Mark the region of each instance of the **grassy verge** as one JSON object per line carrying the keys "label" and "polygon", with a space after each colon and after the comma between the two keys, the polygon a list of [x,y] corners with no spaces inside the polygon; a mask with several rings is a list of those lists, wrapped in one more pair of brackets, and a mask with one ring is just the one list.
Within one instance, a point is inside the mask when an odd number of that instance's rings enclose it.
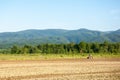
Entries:
{"label": "grassy verge", "polygon": [[94,53],[92,54],[94,58],[120,58],[120,53],[111,53],[113,54],[109,53]]}
{"label": "grassy verge", "polygon": [[[0,54],[0,60],[38,60],[53,59],[66,59],[81,58],[85,58],[89,55],[86,53],[82,53],[84,54]],[[107,54],[99,53],[92,53],[94,59],[95,57],[96,59],[99,58],[120,58],[120,53],[116,54],[112,54],[106,53]]]}
{"label": "grassy verge", "polygon": [[0,54],[0,60],[37,60],[50,59],[58,59],[71,58],[81,58],[85,57],[85,55],[75,54]]}

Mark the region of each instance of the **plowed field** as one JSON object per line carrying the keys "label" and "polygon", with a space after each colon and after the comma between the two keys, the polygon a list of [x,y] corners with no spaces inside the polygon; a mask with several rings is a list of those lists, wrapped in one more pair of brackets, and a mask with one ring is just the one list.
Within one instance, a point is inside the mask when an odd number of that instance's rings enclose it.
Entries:
{"label": "plowed field", "polygon": [[94,59],[90,60],[86,59],[56,59],[52,60],[48,60],[30,61],[0,61],[0,80],[120,80],[120,59]]}

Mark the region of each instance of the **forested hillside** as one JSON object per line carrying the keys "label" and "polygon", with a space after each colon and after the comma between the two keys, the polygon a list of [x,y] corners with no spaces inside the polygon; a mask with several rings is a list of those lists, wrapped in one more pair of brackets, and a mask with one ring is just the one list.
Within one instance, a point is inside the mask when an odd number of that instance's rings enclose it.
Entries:
{"label": "forested hillside", "polygon": [[65,43],[63,44],[74,42],[74,43],[78,43],[82,41],[89,42],[100,42],[98,43],[106,41],[113,42],[120,42],[120,29],[115,31],[110,31],[106,32],[96,31],[84,29],[74,30],[70,30],[54,29],[47,29],[45,30],[28,30],[16,32],[10,32],[0,33],[0,48],[8,48],[14,46],[12,45],[17,45],[22,46],[26,44],[29,45],[35,45],[49,43],[54,44],[58,44]]}

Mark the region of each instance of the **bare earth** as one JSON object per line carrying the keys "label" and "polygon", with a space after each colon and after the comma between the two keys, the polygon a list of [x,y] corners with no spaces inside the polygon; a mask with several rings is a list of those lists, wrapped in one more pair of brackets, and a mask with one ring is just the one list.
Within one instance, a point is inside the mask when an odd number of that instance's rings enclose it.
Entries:
{"label": "bare earth", "polygon": [[0,61],[0,80],[120,80],[120,59],[94,59],[90,60],[84,59],[58,59],[54,60],[49,60],[31,61]]}

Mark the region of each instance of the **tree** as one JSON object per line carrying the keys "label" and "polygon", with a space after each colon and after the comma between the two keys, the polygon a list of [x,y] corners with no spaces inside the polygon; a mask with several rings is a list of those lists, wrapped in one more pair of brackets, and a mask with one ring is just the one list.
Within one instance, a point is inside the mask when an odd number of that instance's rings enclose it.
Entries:
{"label": "tree", "polygon": [[79,47],[80,53],[84,53],[87,52],[86,49],[86,43],[82,41],[82,42],[79,43]]}
{"label": "tree", "polygon": [[93,43],[87,43],[86,47],[87,53],[93,53],[92,44]]}
{"label": "tree", "polygon": [[15,44],[11,49],[11,53],[14,54],[18,52],[18,48]]}
{"label": "tree", "polygon": [[99,44],[97,43],[93,43],[91,47],[94,53],[98,53],[99,51]]}

